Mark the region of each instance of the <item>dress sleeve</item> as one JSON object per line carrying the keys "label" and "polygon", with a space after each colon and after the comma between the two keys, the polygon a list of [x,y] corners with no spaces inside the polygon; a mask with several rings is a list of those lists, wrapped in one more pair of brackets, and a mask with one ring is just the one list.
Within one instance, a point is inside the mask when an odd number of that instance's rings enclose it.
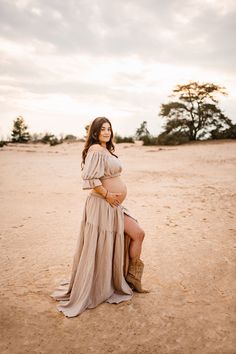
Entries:
{"label": "dress sleeve", "polygon": [[91,189],[96,187],[102,185],[100,178],[104,176],[104,154],[100,151],[95,150],[93,151],[89,151],[86,157],[85,162],[84,168],[83,168],[81,176],[82,176],[83,182],[82,188],[85,189]]}

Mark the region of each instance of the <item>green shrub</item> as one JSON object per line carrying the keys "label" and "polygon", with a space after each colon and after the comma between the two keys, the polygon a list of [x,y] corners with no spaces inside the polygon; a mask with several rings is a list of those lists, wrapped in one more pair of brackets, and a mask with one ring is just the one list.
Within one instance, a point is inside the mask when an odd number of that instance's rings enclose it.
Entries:
{"label": "green shrub", "polygon": [[55,136],[52,137],[54,138],[51,138],[49,142],[51,147],[52,146],[53,146],[63,143],[63,139],[59,139]]}
{"label": "green shrub", "polygon": [[133,143],[135,142],[133,137],[132,136],[124,137],[119,136],[121,135],[115,134],[115,141],[117,144],[122,143]]}
{"label": "green shrub", "polygon": [[173,133],[162,132],[157,138],[158,144],[161,145],[178,145],[186,143],[190,141],[189,136],[188,136],[184,133],[177,132]]}
{"label": "green shrub", "polygon": [[149,135],[145,135],[143,136],[142,136],[141,140],[143,141],[143,145],[147,145],[145,146],[152,145],[159,145],[158,142],[158,138],[154,136]]}
{"label": "green shrub", "polygon": [[49,143],[51,147],[52,146],[57,145],[57,144],[61,144],[63,141],[63,139],[59,139],[53,134],[47,133],[42,137],[41,141],[46,144]]}
{"label": "green shrub", "polygon": [[73,141],[77,140],[77,137],[71,134],[69,134],[65,136],[64,140],[69,141]]}
{"label": "green shrub", "polygon": [[210,132],[211,136],[211,139],[236,139],[236,124],[232,124],[230,127],[220,131],[219,129],[215,129]]}
{"label": "green shrub", "polygon": [[5,145],[7,145],[7,142],[3,140],[0,140],[0,148],[4,146]]}
{"label": "green shrub", "polygon": [[50,142],[50,140],[53,139],[54,135],[49,133],[47,133],[42,137],[41,142],[45,144],[51,143]]}

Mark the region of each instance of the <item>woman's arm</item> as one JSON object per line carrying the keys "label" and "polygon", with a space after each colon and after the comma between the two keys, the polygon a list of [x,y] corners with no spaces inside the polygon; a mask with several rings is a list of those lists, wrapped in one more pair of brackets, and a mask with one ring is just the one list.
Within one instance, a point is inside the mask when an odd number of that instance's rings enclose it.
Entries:
{"label": "woman's arm", "polygon": [[99,186],[98,186],[94,188],[93,189],[99,194],[105,198],[107,193],[107,189],[106,189],[101,185]]}

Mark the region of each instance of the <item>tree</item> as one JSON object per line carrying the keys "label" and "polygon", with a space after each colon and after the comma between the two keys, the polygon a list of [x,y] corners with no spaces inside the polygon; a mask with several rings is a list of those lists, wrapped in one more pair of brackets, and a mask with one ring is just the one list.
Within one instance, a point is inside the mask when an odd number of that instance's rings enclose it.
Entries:
{"label": "tree", "polygon": [[138,140],[143,140],[144,137],[150,136],[150,134],[147,128],[147,121],[143,121],[140,126],[136,131],[135,135]]}
{"label": "tree", "polygon": [[84,136],[85,140],[87,138],[90,126],[88,123],[85,127],[86,135]]}
{"label": "tree", "polygon": [[30,138],[30,135],[28,131],[27,130],[28,128],[24,121],[24,117],[20,116],[13,122],[13,127],[11,135],[12,137],[12,142],[16,142],[23,143],[28,142]]}
{"label": "tree", "polygon": [[166,118],[167,121],[164,127],[166,135],[170,135],[181,136],[190,141],[200,139],[211,133],[211,130],[217,129],[218,132],[231,126],[233,122],[227,117],[224,114],[218,106],[218,101],[215,96],[218,94],[227,95],[225,88],[212,83],[205,83],[201,84],[197,82],[191,82],[185,85],[177,85],[173,91],[173,93],[170,97],[178,96],[178,100],[161,105],[161,109],[159,115]]}

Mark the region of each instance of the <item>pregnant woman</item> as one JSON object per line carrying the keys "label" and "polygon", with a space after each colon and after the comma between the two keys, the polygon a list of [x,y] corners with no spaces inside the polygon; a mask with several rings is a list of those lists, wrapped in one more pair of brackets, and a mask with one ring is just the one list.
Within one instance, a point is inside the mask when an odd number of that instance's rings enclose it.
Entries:
{"label": "pregnant woman", "polygon": [[126,186],[120,176],[122,169],[120,162],[114,151],[112,125],[106,117],[97,117],[90,126],[82,155],[82,169],[83,189],[92,189],[86,200],[81,223],[80,231],[73,262],[71,278],[69,282],[64,282],[51,296],[60,302],[57,308],[68,317],[73,317],[79,315],[86,309],[95,307],[102,302],[117,303],[131,299],[134,291],[141,292],[150,292],[142,288],[141,281],[144,265],[140,257],[144,233],[137,221],[122,204],[125,199],[127,192]]}

